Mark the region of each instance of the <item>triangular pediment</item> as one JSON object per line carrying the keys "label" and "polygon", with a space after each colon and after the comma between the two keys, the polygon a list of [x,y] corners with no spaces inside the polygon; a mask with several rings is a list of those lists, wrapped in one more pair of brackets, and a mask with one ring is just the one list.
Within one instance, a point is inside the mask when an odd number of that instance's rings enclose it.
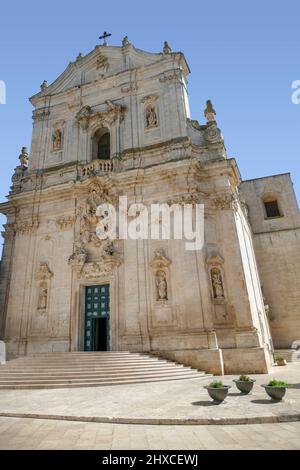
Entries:
{"label": "triangular pediment", "polygon": [[66,92],[76,87],[94,82],[100,79],[105,79],[129,70],[141,68],[161,63],[163,69],[169,60],[171,69],[174,67],[174,59],[178,61],[178,66],[180,66],[185,74],[189,74],[189,68],[182,53],[172,53],[168,54],[158,53],[151,53],[140,50],[130,44],[124,47],[114,46],[96,46],[93,51],[84,56],[79,56],[74,62],[70,62],[64,72],[52,83],[45,87],[38,93],[29,99],[34,105],[41,97]]}

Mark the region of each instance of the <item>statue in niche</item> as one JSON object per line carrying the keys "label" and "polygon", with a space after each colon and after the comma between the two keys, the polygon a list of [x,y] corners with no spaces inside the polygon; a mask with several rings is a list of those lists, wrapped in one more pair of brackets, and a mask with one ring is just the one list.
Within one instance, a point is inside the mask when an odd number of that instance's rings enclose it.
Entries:
{"label": "statue in niche", "polygon": [[47,308],[48,295],[48,291],[47,284],[45,283],[41,283],[39,288],[38,305],[38,309],[41,310],[46,310]]}
{"label": "statue in niche", "polygon": [[211,272],[211,276],[213,291],[213,295],[215,299],[224,299],[224,292],[222,279],[220,271],[217,269],[213,269]]}
{"label": "statue in niche", "polygon": [[62,146],[62,132],[58,129],[56,130],[55,130],[52,137],[53,149],[53,150],[58,151],[56,150],[61,150]]}
{"label": "statue in niche", "polygon": [[160,271],[157,273],[156,280],[157,301],[164,300],[168,300],[167,291],[167,284],[166,277],[164,271]]}
{"label": "statue in niche", "polygon": [[154,105],[150,104],[146,109],[146,124],[147,128],[153,127],[157,126],[157,117]]}

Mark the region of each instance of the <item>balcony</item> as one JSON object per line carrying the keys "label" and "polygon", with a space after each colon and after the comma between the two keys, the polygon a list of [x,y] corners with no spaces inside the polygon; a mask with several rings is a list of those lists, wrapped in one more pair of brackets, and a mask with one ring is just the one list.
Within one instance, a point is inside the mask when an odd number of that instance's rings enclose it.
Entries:
{"label": "balcony", "polygon": [[104,173],[111,172],[113,169],[113,163],[111,160],[105,159],[96,159],[98,160],[94,160],[87,164],[82,166],[80,170],[80,176],[84,178],[85,177],[89,177],[95,175],[99,175]]}

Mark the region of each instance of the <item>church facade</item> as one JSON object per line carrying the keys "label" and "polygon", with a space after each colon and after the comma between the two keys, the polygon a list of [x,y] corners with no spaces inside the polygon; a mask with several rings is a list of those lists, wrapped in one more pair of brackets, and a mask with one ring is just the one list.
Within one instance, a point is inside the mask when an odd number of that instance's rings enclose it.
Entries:
{"label": "church facade", "polygon": [[[43,81],[40,92],[29,99],[34,107],[32,139],[29,158],[25,147],[21,152],[20,165],[16,167],[8,200],[0,205],[0,210],[8,217],[3,231],[4,243],[1,265],[0,296],[0,338],[4,340],[10,357],[41,352],[115,350],[150,352],[215,374],[266,372],[273,361],[273,347],[291,349],[300,339],[300,217],[289,174],[242,182],[235,159],[228,158],[212,103],[208,101],[205,110],[205,121],[202,125],[190,118],[187,88],[188,65],[182,53],[172,52],[167,42],[161,53],[148,53],[135,48],[125,37],[121,46],[98,46],[86,56],[79,55],[51,85]],[[98,206],[103,203],[114,205],[123,196],[131,204],[204,205],[204,246],[199,250],[186,250],[185,241],[178,239],[129,239],[102,240],[97,236]]]}

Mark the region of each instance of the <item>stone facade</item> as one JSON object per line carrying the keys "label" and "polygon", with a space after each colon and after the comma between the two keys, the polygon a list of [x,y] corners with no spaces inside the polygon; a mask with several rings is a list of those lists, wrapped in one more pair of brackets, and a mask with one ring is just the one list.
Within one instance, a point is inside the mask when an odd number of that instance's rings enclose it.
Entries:
{"label": "stone facade", "polygon": [[[43,82],[40,92],[30,99],[34,107],[32,140],[29,161],[23,148],[7,202],[1,204],[0,209],[7,217],[4,234],[5,241],[1,265],[0,300],[1,337],[6,342],[8,355],[13,356],[37,352],[85,350],[85,334],[86,290],[88,286],[109,285],[110,297],[109,337],[111,350],[148,351],[213,373],[266,372],[272,360],[272,343],[254,248],[258,250],[257,235],[252,233],[245,204],[247,182],[242,183],[235,160],[227,157],[222,135],[217,125],[215,111],[209,100],[205,110],[206,123],[201,124],[190,118],[187,94],[188,65],[182,53],[173,53],[166,42],[162,54],[147,53],[135,48],[126,38],[121,46],[98,46],[85,57],[79,56],[53,84]],[[126,194],[129,203],[205,204],[205,244],[202,250],[186,251],[184,240],[129,240],[102,241],[96,236],[97,206],[104,202],[114,204]],[[273,333],[280,343],[282,323],[279,318]],[[270,289],[269,304],[273,298],[272,285],[264,280],[264,290]],[[100,158],[106,151],[107,134],[110,142],[109,158]],[[262,278],[267,277],[268,262],[262,262]],[[296,301],[296,282],[292,286],[291,298]],[[291,301],[290,319],[296,315]],[[249,192],[249,198],[255,205],[255,196]]]}
{"label": "stone facade", "polygon": [[[241,191],[249,209],[249,217],[253,232],[253,239],[256,257],[259,268],[263,293],[269,312],[268,313],[274,346],[277,349],[297,348],[300,344],[300,276],[299,272],[300,260],[300,214],[289,173],[252,180],[244,181],[241,186]],[[267,217],[264,205],[264,200],[277,200],[279,212],[277,216]]]}

